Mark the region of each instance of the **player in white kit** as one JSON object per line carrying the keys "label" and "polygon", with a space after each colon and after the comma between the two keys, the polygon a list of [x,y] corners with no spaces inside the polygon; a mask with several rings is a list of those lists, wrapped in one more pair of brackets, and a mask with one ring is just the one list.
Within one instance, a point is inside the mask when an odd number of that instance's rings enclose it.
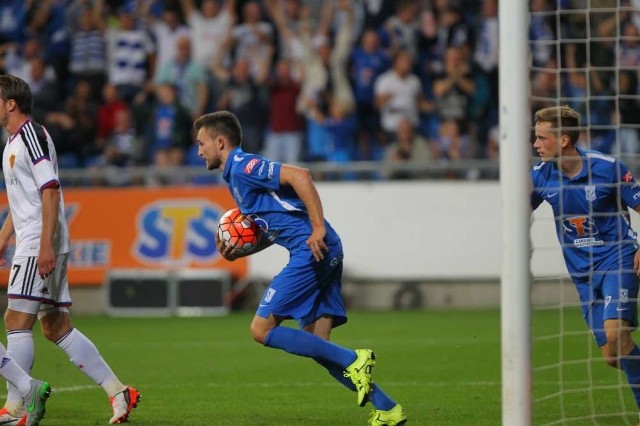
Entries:
{"label": "player in white kit", "polygon": [[[9,75],[0,75],[0,124],[10,133],[3,154],[3,170],[10,211],[0,230],[0,264],[7,262],[4,258],[11,237],[15,232],[16,248],[12,262],[8,286],[8,306],[5,316],[8,354],[26,371],[30,372],[34,359],[33,326],[38,318],[44,336],[66,352],[72,362],[96,383],[102,387],[109,396],[114,412],[109,424],[125,422],[141,397],[137,390],[122,383],[103,359],[94,344],[73,326],[68,307],[72,304],[68,288],[67,265],[70,249],[69,234],[64,212],[64,202],[60,185],[55,147],[45,128],[30,119],[32,100],[30,88],[22,79]],[[16,388],[9,383],[7,400],[0,412],[0,424],[24,424],[22,399]]]}

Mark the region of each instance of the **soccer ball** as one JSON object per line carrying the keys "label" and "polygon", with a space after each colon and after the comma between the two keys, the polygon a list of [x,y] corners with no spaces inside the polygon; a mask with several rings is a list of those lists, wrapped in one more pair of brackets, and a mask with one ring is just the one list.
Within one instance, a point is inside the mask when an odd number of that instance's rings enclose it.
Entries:
{"label": "soccer ball", "polygon": [[238,207],[228,211],[220,218],[218,226],[218,238],[225,243],[225,245],[233,248],[233,253],[242,255],[250,253],[257,246],[260,241],[261,236],[260,229],[252,219],[242,214]]}

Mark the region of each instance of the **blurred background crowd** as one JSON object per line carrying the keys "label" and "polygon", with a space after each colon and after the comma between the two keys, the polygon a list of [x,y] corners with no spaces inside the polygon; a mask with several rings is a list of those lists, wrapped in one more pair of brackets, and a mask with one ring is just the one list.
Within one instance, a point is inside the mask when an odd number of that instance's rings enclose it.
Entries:
{"label": "blurred background crowd", "polygon": [[[244,127],[244,150],[263,154],[277,161],[350,163],[355,161],[406,162],[454,161],[466,159],[498,159],[498,0],[3,0],[0,4],[0,72],[18,75],[29,83],[34,95],[34,119],[47,127],[57,147],[61,167],[94,170],[149,165],[159,168],[202,164],[193,141],[192,120],[205,113],[226,108],[236,114]],[[640,64],[640,10],[636,0],[622,0],[622,8],[615,9],[620,0],[530,0],[532,110],[561,102],[581,111],[590,129],[584,136],[595,149],[639,153],[638,72]],[[428,172],[395,172],[390,178],[411,178]],[[478,178],[471,170],[447,176],[454,178]],[[114,178],[107,184],[127,183]]]}

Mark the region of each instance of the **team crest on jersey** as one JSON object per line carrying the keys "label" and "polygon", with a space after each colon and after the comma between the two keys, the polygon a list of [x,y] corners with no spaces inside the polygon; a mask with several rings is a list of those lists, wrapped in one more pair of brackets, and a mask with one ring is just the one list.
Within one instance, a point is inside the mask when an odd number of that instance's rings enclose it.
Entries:
{"label": "team crest on jersey", "polygon": [[13,168],[15,163],[16,156],[15,153],[11,153],[9,157],[9,162],[10,168]]}
{"label": "team crest on jersey", "polygon": [[629,300],[628,295],[628,289],[620,289],[619,292],[619,303],[628,303]]}
{"label": "team crest on jersey", "polygon": [[265,298],[264,296],[264,301],[267,302],[267,303],[271,301],[276,292],[276,290],[272,288],[269,288],[266,293]]}
{"label": "team crest on jersey", "polygon": [[595,185],[588,185],[584,187],[585,191],[585,196],[587,201],[592,201],[596,200],[596,190]]}
{"label": "team crest on jersey", "polygon": [[630,183],[633,179],[633,176],[631,172],[629,171],[627,171],[627,172],[623,177],[624,182]]}

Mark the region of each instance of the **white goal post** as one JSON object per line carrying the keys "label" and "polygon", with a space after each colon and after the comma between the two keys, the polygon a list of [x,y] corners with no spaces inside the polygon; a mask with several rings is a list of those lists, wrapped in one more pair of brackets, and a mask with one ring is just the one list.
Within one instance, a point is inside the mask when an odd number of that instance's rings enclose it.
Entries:
{"label": "white goal post", "polygon": [[528,1],[499,0],[500,42],[500,82],[500,178],[502,198],[502,242],[501,307],[502,409],[502,424],[506,426],[530,426],[532,418],[531,373],[531,330],[529,247],[529,189],[530,149],[528,144],[530,124],[529,93]]}

